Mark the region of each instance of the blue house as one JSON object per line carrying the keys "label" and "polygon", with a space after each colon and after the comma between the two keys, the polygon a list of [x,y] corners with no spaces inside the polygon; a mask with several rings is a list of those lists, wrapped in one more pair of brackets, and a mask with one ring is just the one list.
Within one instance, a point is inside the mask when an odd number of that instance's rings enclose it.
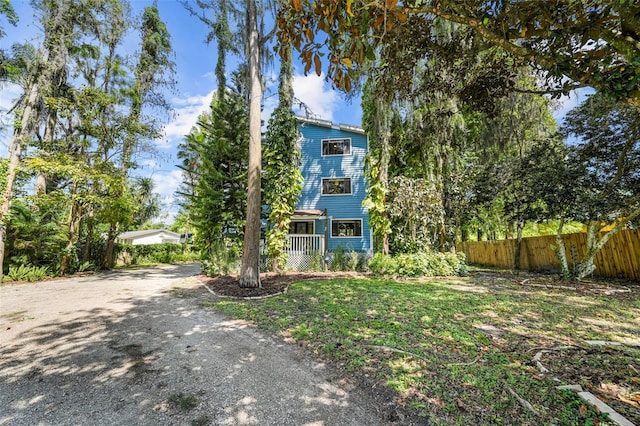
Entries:
{"label": "blue house", "polygon": [[[362,128],[343,124],[337,125],[328,121],[298,117],[302,158],[301,169],[304,180],[302,192],[290,226],[290,259],[295,252],[320,251],[324,254],[334,252],[338,247],[348,251],[371,252],[373,246],[367,211],[361,204],[366,194],[366,183],[364,177],[364,168],[365,158],[368,151],[368,140]],[[295,259],[291,259],[288,266],[301,268]]]}

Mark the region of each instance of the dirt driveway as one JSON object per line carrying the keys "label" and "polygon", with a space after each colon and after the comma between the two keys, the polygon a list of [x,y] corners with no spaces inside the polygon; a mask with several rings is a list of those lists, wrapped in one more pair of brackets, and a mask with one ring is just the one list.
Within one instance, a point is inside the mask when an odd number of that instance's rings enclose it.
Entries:
{"label": "dirt driveway", "polygon": [[106,273],[83,277],[30,284],[3,285],[0,290],[0,425],[251,425],[383,425],[380,407],[346,383],[330,368],[307,357],[298,350],[260,333],[242,322],[232,321],[200,306],[201,299],[213,296],[204,291],[191,291],[201,286],[193,276],[200,271],[196,265],[182,265]]}

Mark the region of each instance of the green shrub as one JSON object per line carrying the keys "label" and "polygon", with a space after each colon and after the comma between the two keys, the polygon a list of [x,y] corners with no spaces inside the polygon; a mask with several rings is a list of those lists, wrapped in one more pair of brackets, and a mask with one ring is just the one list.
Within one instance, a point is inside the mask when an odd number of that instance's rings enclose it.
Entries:
{"label": "green shrub", "polygon": [[38,281],[49,277],[49,270],[46,266],[42,266],[26,265],[24,264],[19,266],[11,265],[9,267],[8,273],[4,276],[3,281],[27,281],[29,282]]}
{"label": "green shrub", "polygon": [[212,256],[201,258],[202,269],[207,276],[214,276],[234,274],[239,272],[241,256],[234,248],[226,248],[222,247],[212,253]]}
{"label": "green shrub", "polygon": [[354,251],[350,251],[347,255],[345,260],[346,260],[345,270],[352,271],[356,271],[358,267],[359,261],[360,256],[358,252]]}
{"label": "green shrub", "polygon": [[77,268],[77,272],[95,271],[97,269],[96,265],[92,262],[90,261],[86,261],[80,264],[79,264]]}
{"label": "green shrub", "polygon": [[468,272],[464,254],[442,253],[436,252],[428,253],[405,254],[399,254],[395,256],[391,256],[379,254],[374,255],[369,264],[370,270],[377,275],[386,275],[406,277],[418,277],[443,276],[464,275]]}
{"label": "green shrub", "polygon": [[338,247],[333,251],[332,255],[332,260],[329,269],[332,271],[345,271],[345,262],[346,252],[344,248]]}
{"label": "green shrub", "polygon": [[323,258],[322,254],[318,253],[315,253],[311,255],[311,257],[309,267],[309,271],[320,271],[322,268],[322,258]]}
{"label": "green shrub", "polygon": [[369,264],[369,268],[374,274],[381,275],[396,275],[396,265],[395,261],[392,257],[388,255],[384,255],[380,253],[376,253],[372,258]]}
{"label": "green shrub", "polygon": [[332,253],[332,259],[329,268],[332,271],[363,271],[367,270],[368,264],[368,259],[367,254],[353,250],[348,251],[341,247],[337,247]]}
{"label": "green shrub", "polygon": [[118,251],[121,262],[128,265],[150,264],[163,263],[174,263],[186,261],[194,261],[198,259],[198,254],[188,249],[185,250],[184,244],[163,243],[162,244],[140,245],[119,244]]}

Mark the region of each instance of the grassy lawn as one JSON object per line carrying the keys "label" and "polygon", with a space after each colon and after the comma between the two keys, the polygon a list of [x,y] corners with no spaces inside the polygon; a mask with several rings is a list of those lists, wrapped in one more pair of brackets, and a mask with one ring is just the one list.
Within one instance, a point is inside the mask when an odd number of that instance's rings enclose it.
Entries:
{"label": "grassy lawn", "polygon": [[[603,294],[591,291],[546,288],[523,285],[514,276],[484,273],[477,273],[465,278],[430,279],[419,282],[398,282],[390,280],[362,278],[305,281],[293,284],[286,294],[260,301],[222,301],[211,304],[215,309],[235,317],[250,320],[259,327],[300,343],[318,356],[345,367],[347,374],[384,384],[397,392],[399,401],[438,424],[573,425],[598,425],[611,424],[607,417],[588,406],[572,391],[559,391],[554,388],[562,384],[579,384],[602,399],[634,423],[640,424],[640,393],[640,346],[589,346],[584,340],[604,340],[635,344],[640,343],[640,299],[637,286],[632,293]],[[533,359],[542,350],[541,364],[551,371],[543,374]]]}

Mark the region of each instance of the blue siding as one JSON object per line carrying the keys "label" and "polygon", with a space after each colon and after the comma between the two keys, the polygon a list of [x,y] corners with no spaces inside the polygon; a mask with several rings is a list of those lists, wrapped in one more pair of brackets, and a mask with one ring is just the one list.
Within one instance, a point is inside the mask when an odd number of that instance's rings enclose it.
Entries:
{"label": "blue siding", "polygon": [[[328,248],[331,252],[338,247],[342,247],[348,250],[372,251],[371,236],[368,219],[368,211],[361,205],[366,193],[366,184],[364,178],[364,167],[368,146],[367,138],[361,130],[345,128],[341,126],[333,126],[327,122],[316,124],[311,120],[300,119],[299,129],[302,134],[301,146],[302,158],[301,168],[304,179],[303,187],[297,209],[326,209],[331,220],[352,219],[362,220],[362,237],[331,237],[331,221],[329,225],[329,232]],[[351,195],[322,195],[322,178],[340,178],[351,178]],[[342,156],[338,155],[328,156],[322,156],[322,139],[343,139],[348,137],[351,141],[351,154]],[[316,234],[323,234],[325,223],[322,219],[316,220],[315,227]]]}

